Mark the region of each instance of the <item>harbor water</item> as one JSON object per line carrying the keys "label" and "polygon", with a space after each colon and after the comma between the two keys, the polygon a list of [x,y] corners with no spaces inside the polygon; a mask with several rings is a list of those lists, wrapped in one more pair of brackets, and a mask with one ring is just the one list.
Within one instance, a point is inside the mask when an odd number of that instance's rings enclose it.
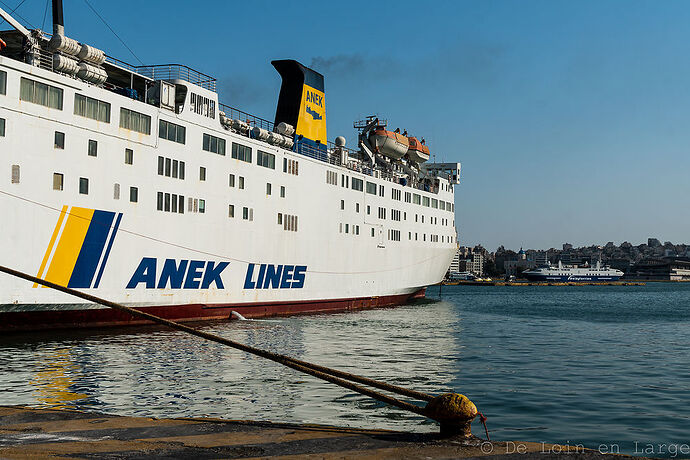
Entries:
{"label": "harbor water", "polygon": [[[422,391],[437,393],[453,391],[467,395],[487,417],[492,439],[577,444],[605,451],[660,457],[690,458],[690,283],[650,283],[645,286],[512,287],[444,286],[441,300],[430,300],[400,307],[349,313],[215,323],[201,326],[204,330],[252,345]],[[212,417],[313,423],[422,432],[436,430],[435,423],[256,357],[157,326],[93,331],[59,331],[0,337],[0,405],[23,405],[161,417]],[[427,296],[438,297],[438,287],[432,287]],[[476,424],[474,432],[483,435],[483,430]]]}

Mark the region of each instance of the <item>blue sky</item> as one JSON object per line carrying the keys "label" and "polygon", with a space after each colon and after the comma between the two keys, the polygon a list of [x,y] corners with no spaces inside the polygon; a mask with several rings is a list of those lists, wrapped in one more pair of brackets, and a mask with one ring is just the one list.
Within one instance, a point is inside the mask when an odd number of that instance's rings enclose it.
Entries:
{"label": "blue sky", "polygon": [[[690,242],[690,179],[690,3],[682,1],[591,1],[529,0],[428,2],[236,2],[146,2],[89,0],[144,63],[183,63],[218,78],[221,101],[272,120],[280,81],[269,60],[281,58],[295,58],[325,75],[329,138],[345,134],[351,147],[356,143],[351,121],[376,112],[391,124],[426,139],[437,161],[460,161],[463,165],[463,182],[456,190],[456,220],[462,245],[546,248],[570,242],[576,245],[629,241],[636,245],[650,236],[675,242]],[[133,64],[139,63],[81,0],[65,0],[66,33]],[[16,11],[36,27],[43,23],[45,0],[26,0]],[[20,0],[2,0],[13,8]],[[50,10],[45,29],[50,31]]]}

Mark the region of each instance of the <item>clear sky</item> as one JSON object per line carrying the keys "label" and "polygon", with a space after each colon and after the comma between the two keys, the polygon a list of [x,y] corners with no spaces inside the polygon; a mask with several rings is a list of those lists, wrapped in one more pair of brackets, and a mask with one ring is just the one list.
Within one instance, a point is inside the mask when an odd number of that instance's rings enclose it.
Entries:
{"label": "clear sky", "polygon": [[[463,163],[463,182],[456,190],[456,219],[461,245],[549,248],[567,241],[577,245],[629,241],[636,245],[650,236],[679,243],[690,242],[690,128],[690,1],[591,0],[587,1],[539,0],[290,2],[286,1],[150,2],[88,0],[145,64],[183,63],[218,78],[221,101],[272,120],[281,81],[269,61],[278,58],[295,58],[325,75],[329,138],[344,134],[352,148],[356,143],[351,121],[375,112],[388,119],[391,127],[399,127],[426,139],[437,161],[458,161]],[[139,63],[81,0],[65,0],[66,34],[133,64]],[[38,28],[43,23],[45,0],[26,0],[16,11]],[[0,5],[14,8],[21,0],[1,0]],[[44,29],[51,30],[49,9]]]}

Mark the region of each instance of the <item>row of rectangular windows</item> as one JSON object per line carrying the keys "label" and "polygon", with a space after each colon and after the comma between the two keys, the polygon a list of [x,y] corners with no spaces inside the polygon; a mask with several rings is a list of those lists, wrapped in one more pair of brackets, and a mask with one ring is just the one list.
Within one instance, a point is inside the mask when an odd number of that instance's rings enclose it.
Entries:
{"label": "row of rectangular windows", "polygon": [[[344,223],[339,223],[339,233],[350,233],[350,226],[352,229],[352,234],[359,235],[360,231],[359,225]],[[401,230],[388,229],[387,234],[389,241],[401,241]],[[430,242],[436,242],[440,241],[438,235],[430,235]],[[446,237],[442,235],[442,242],[451,242],[453,238],[450,236]],[[371,227],[371,237],[375,237],[375,228]],[[408,239],[412,241],[412,232],[408,232]],[[418,233],[415,233],[415,241],[418,240]],[[423,241],[426,241],[426,234],[423,234]]]}
{"label": "row of rectangular windows", "polygon": [[[346,234],[350,233],[350,224],[346,223],[345,224],[341,223],[339,225],[339,232],[342,233],[346,233]],[[359,235],[360,233],[360,229],[359,225],[353,224],[352,225],[352,234],[355,235]],[[374,230],[372,227],[372,237],[373,235]]]}
{"label": "row of rectangular windows", "polygon": [[280,213],[277,213],[277,224],[283,226],[284,231],[291,231],[295,232],[298,231],[298,216]]}
{"label": "row of rectangular windows", "polygon": [[[57,109],[62,110],[62,89],[38,82],[22,77],[21,84],[20,99]],[[75,93],[75,114],[109,123],[111,104]],[[151,117],[125,108],[121,108],[120,121],[120,127],[132,130],[150,135]],[[186,127],[161,119],[159,119],[159,138],[170,140],[182,144],[186,144]],[[202,143],[202,149],[225,156],[226,140],[204,133]],[[236,143],[232,143],[232,158],[251,163],[252,159],[252,148]],[[257,164],[275,170],[275,155],[267,152],[258,151],[257,158]],[[298,175],[298,161],[284,159],[284,172]],[[5,93],[6,81],[6,74],[3,71],[0,89]],[[63,141],[59,143],[64,149],[64,134],[61,134]],[[2,130],[4,137],[4,121],[3,119]],[[208,103],[204,100],[204,105],[208,108]],[[199,100],[208,99],[198,96]]]}
{"label": "row of rectangular windows", "polygon": [[[242,216],[243,220],[253,221],[253,208],[243,207],[243,211]],[[231,203],[228,208],[228,217],[230,218],[234,218],[235,216],[235,206]]]}
{"label": "row of rectangular windows", "polygon": [[[452,211],[454,207],[453,203],[448,203],[444,201],[427,197],[422,197],[418,194],[412,194],[409,192],[405,192],[405,202],[409,203],[412,199],[415,204],[422,204],[427,207],[440,208],[444,210]],[[377,186],[375,183],[366,181],[366,193],[376,195],[378,189],[378,195],[382,197],[384,196],[385,189],[383,185]],[[327,170],[326,173],[326,184],[337,185],[337,173]],[[351,189],[359,191],[363,191],[363,180],[353,177],[351,183]],[[400,201],[402,191],[392,187],[392,199]],[[341,175],[341,187],[350,188],[348,184],[350,183],[349,176]]]}
{"label": "row of rectangular windows", "polygon": [[185,178],[185,162],[163,157],[158,155],[158,175],[175,178],[178,178],[184,180]]}
{"label": "row of rectangular windows", "polygon": [[[401,215],[405,221],[406,219],[406,212],[402,212],[402,214],[400,210],[391,209],[391,219],[395,221],[401,221]],[[380,219],[386,219],[386,208],[380,207],[378,209],[378,215]],[[431,216],[430,221],[431,224],[437,224],[439,218]],[[340,205],[340,210],[345,210],[345,200],[341,200]],[[371,209],[370,205],[367,205],[367,215],[371,215]],[[448,219],[442,219],[442,225],[448,225]],[[360,210],[359,203],[355,203],[357,214]],[[419,215],[415,213],[415,222],[419,221]],[[424,223],[424,215],[421,215],[421,222]]]}

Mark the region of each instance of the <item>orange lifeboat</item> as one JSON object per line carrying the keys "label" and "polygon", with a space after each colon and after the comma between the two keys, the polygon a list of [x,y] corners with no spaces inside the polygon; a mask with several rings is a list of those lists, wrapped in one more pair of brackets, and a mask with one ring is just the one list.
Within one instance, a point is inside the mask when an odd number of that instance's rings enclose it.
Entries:
{"label": "orange lifeboat", "polygon": [[411,160],[417,163],[422,163],[428,161],[430,157],[430,152],[428,147],[420,142],[417,138],[413,137],[409,137],[409,148],[407,152],[408,155]]}
{"label": "orange lifeboat", "polygon": [[5,42],[1,39],[0,40],[0,51],[2,51],[7,46]]}
{"label": "orange lifeboat", "polygon": [[399,160],[401,158],[408,152],[409,146],[409,142],[407,137],[401,134],[387,130],[381,126],[377,126],[369,135],[369,140],[376,152],[387,156],[395,160]]}

